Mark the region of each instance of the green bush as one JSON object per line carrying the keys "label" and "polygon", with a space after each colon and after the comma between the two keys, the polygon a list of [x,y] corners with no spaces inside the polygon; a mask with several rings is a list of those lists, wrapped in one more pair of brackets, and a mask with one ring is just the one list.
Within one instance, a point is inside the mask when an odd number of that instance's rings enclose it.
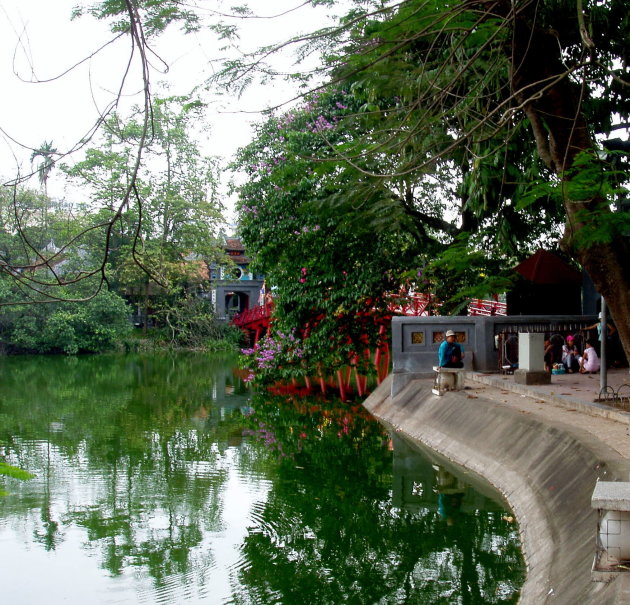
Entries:
{"label": "green bush", "polygon": [[130,334],[132,327],[129,321],[130,309],[124,300],[113,292],[103,291],[87,302],[57,303],[26,306],[22,305],[10,309],[4,318],[2,333],[2,338],[5,350],[15,353],[64,353],[72,355],[81,352],[104,352],[117,348]]}

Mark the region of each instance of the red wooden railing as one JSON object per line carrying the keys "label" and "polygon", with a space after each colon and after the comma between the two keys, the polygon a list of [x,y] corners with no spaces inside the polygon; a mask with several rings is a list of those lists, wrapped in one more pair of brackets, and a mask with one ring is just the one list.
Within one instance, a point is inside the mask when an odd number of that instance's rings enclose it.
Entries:
{"label": "red wooden railing", "polygon": [[435,312],[439,308],[440,304],[438,300],[431,295],[417,293],[409,294],[399,294],[401,295],[392,294],[386,297],[390,300],[389,307],[390,312],[395,315],[412,316],[427,316],[431,315],[431,311]]}
{"label": "red wooden railing", "polygon": [[273,303],[269,302],[262,305],[258,305],[245,310],[232,318],[231,323],[238,327],[245,327],[251,324],[262,321],[268,321],[271,316],[273,308]]}
{"label": "red wooden railing", "polygon": [[[439,309],[440,303],[436,298],[430,295],[417,293],[409,295],[389,295],[390,302],[389,310],[393,315],[412,316],[427,316]],[[254,306],[234,316],[231,321],[234,326],[243,327],[260,322],[269,322],[273,309],[273,302],[268,302],[263,305]],[[507,304],[499,301],[480,299],[471,299],[468,306],[468,316],[507,316]]]}
{"label": "red wooden railing", "polygon": [[507,316],[507,304],[499,301],[492,300],[472,299],[468,306],[468,316]]}

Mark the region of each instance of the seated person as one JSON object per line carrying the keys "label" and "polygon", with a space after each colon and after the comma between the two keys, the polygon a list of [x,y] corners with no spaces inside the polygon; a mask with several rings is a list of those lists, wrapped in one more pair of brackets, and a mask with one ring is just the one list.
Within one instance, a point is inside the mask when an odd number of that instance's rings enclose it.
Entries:
{"label": "seated person", "polygon": [[599,371],[600,367],[600,361],[594,346],[593,340],[586,340],[586,346],[583,355],[579,358],[580,370],[581,373],[594,373]]}
{"label": "seated person", "polygon": [[554,361],[553,346],[550,340],[544,340],[544,367],[546,372],[551,372]]}
{"label": "seated person", "polygon": [[574,337],[571,335],[567,335],[566,342],[563,346],[562,355],[562,362],[568,373],[571,373],[579,371],[578,352],[574,342]]}
{"label": "seated person", "polygon": [[438,351],[438,363],[439,367],[452,368],[463,368],[464,349],[462,345],[456,342],[456,335],[452,330],[448,330],[445,335],[445,339],[441,344]]}

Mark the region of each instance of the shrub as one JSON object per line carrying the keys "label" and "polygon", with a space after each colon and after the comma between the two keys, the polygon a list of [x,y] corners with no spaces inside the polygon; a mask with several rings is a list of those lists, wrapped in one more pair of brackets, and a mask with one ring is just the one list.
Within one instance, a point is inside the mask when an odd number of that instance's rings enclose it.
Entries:
{"label": "shrub", "polygon": [[81,352],[103,352],[114,349],[128,336],[132,328],[129,322],[130,311],[125,301],[113,292],[102,291],[94,298],[85,302],[64,303],[60,302],[39,305],[19,306],[12,308],[4,319],[2,339],[7,350],[14,353],[49,353],[62,352],[68,354],[75,354]]}

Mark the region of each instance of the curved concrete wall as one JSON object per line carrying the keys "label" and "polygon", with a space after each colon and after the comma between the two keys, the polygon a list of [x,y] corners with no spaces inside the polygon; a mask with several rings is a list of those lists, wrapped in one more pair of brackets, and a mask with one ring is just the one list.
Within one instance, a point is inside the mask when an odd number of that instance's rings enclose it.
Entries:
{"label": "curved concrete wall", "polygon": [[628,595],[628,575],[624,574],[609,583],[591,581],[591,568],[594,556],[597,519],[590,503],[594,486],[598,478],[608,480],[628,480],[629,463],[609,447],[587,434],[563,425],[551,425],[528,414],[517,412],[482,398],[468,398],[466,391],[450,392],[439,398],[431,394],[431,381],[414,380],[392,400],[390,377],[363,404],[371,413],[397,431],[428,446],[453,461],[482,476],[504,495],[518,519],[527,569],[527,578],[521,593],[520,603],[538,605],[549,603],[573,605],[595,603],[602,605],[623,603],[623,594]]}

